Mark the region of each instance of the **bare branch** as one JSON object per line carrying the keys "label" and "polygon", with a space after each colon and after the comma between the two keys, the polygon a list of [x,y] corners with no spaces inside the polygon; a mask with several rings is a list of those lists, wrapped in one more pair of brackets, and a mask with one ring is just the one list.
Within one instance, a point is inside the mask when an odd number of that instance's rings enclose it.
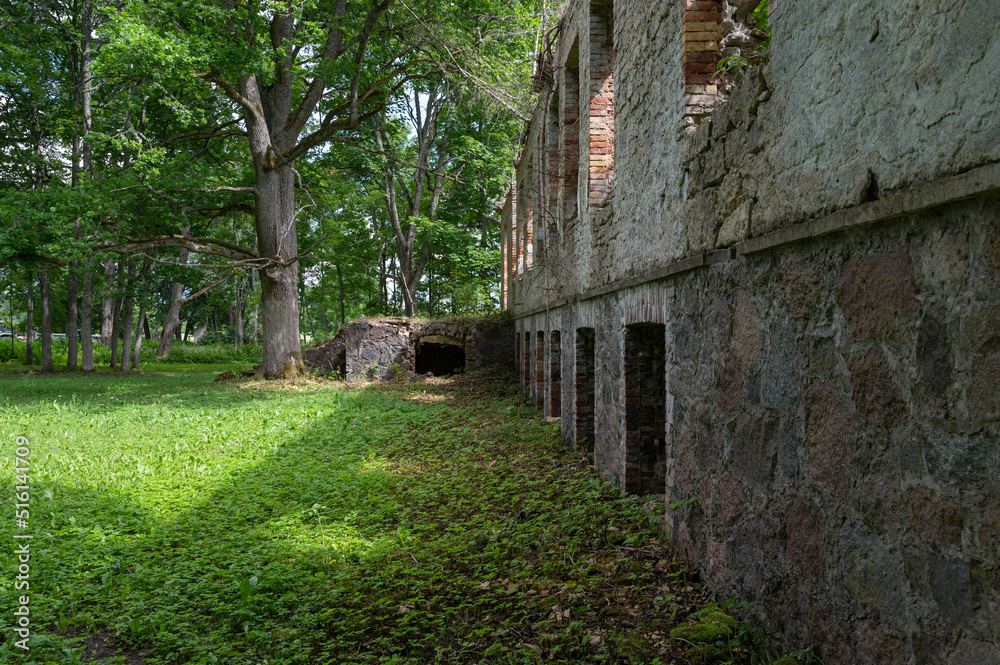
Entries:
{"label": "bare branch", "polygon": [[181,305],[187,304],[206,292],[230,279],[234,273],[231,272],[224,277],[216,281],[201,289],[185,299],[181,300]]}

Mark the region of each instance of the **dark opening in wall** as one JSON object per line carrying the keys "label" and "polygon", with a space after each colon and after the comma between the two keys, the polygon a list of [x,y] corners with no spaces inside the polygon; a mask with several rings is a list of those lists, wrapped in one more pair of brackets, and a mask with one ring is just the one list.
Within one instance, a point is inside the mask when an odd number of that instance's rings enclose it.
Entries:
{"label": "dark opening in wall", "polygon": [[665,398],[665,326],[661,324],[634,324],[626,327],[624,338],[624,361],[625,465],[624,483],[626,492],[643,494],[664,493],[666,461]]}
{"label": "dark opening in wall", "polygon": [[549,366],[549,411],[548,415],[551,417],[560,417],[561,413],[561,334],[558,330],[551,333],[550,345]]}
{"label": "dark opening in wall", "polygon": [[593,328],[578,328],[576,335],[576,355],[574,383],[576,420],[575,424],[577,444],[590,452],[594,451],[595,423],[595,336]]}
{"label": "dark opening in wall", "polygon": [[457,371],[465,368],[466,361],[465,350],[461,343],[439,335],[421,337],[416,347],[415,369],[418,374],[430,372],[435,376],[443,376],[453,374]]}
{"label": "dark opening in wall", "polygon": [[533,372],[533,365],[530,361],[531,337],[531,333],[526,331],[524,335],[523,351],[521,372],[523,388],[528,391],[531,384],[531,379]]}
{"label": "dark opening in wall", "polygon": [[536,332],[534,385],[533,383],[532,395],[535,404],[539,409],[544,409],[545,387],[545,370],[544,361],[545,351],[544,347],[545,333],[541,331]]}

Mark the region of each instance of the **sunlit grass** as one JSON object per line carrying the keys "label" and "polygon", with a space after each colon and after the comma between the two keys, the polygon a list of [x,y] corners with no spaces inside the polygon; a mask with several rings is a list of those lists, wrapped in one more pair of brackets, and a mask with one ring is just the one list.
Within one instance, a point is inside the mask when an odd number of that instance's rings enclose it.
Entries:
{"label": "sunlit grass", "polygon": [[[649,662],[678,650],[666,642],[667,629],[686,616],[700,592],[669,557],[654,518],[663,505],[624,498],[597,478],[580,455],[563,447],[555,428],[544,426],[536,411],[515,399],[519,390],[496,370],[451,380],[354,388],[338,383],[241,383],[212,381],[225,364],[194,371],[163,365],[158,372],[129,375],[0,375],[0,478],[8,504],[12,502],[14,437],[22,434],[31,440],[31,617],[36,643],[27,660],[11,650],[12,612],[0,613],[1,661],[80,663],[73,636],[100,636],[115,649],[130,649],[149,663],[411,663],[532,662],[541,655],[556,662]],[[0,607],[14,607],[13,584],[17,561],[8,556],[0,562]],[[13,522],[6,521],[0,535],[12,542]],[[687,611],[671,599],[686,593]]]}

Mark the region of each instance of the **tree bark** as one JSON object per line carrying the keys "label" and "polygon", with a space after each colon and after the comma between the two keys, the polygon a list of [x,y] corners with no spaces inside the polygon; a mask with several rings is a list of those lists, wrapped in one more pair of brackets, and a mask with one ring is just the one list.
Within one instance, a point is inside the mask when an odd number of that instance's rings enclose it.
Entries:
{"label": "tree bark", "polygon": [[[27,278],[28,286],[26,304],[27,311],[26,330],[26,347],[25,364],[29,365],[33,364],[33,360],[32,355],[34,331],[33,326],[34,306],[33,296],[34,284],[34,278],[33,271],[29,268]],[[13,337],[13,329],[11,333]]]}
{"label": "tree bark", "polygon": [[233,323],[234,331],[234,349],[238,350],[243,343],[243,317],[242,312],[243,308],[242,295],[242,284],[243,276],[238,274],[235,283],[235,290],[234,319]]}
{"label": "tree bark", "polygon": [[93,279],[93,257],[88,257],[84,264],[83,292],[81,306],[82,366],[82,370],[88,372],[93,371],[94,367],[92,332]]}
{"label": "tree bark", "polygon": [[52,344],[50,289],[50,283],[47,271],[40,272],[41,292],[42,320],[41,322],[42,330],[42,371],[50,371],[54,369],[53,364],[51,342]]}
{"label": "tree bark", "polygon": [[[163,358],[169,358],[176,330],[178,330],[180,323],[180,317],[184,288],[184,283],[176,282],[171,285],[170,294],[170,303],[164,321],[157,352],[157,356]],[[179,255],[178,263],[187,264],[189,253],[188,248],[181,248]],[[190,232],[190,227],[186,227],[181,230],[183,236],[188,236]]]}
{"label": "tree bark", "polygon": [[[67,299],[67,337],[68,345],[67,368],[76,369],[78,365],[78,300],[79,296],[78,289],[78,273],[79,261],[75,259],[70,263],[70,268],[68,276]],[[73,237],[75,241],[79,241],[80,229],[80,222],[77,218],[73,223]]]}
{"label": "tree bark", "polygon": [[122,339],[121,372],[127,372],[130,370],[132,333],[133,329],[133,320],[132,315],[134,308],[134,298],[133,294],[134,286],[133,280],[134,274],[134,266],[128,266],[128,281],[126,285],[126,294],[123,301],[120,317],[122,321]]}
{"label": "tree bark", "polygon": [[[111,309],[111,319],[109,344],[111,349],[110,367],[113,369],[117,368],[119,364],[119,354],[118,343],[121,336],[121,315],[124,296],[120,294],[114,298]],[[118,271],[118,286],[120,291],[124,294],[125,286],[125,269],[123,265],[120,265]],[[127,258],[125,262],[127,265]]]}
{"label": "tree bark", "polygon": [[[113,295],[114,289],[115,258],[107,258],[104,263],[104,275],[106,279],[106,291],[102,304],[101,335],[102,343],[110,347],[114,324],[114,313],[118,300],[117,296]],[[111,367],[115,367],[114,362]]]}
{"label": "tree bark", "polygon": [[304,368],[301,351],[297,289],[298,263],[292,260],[297,256],[297,248],[294,223],[294,182],[291,167],[281,167],[268,170],[259,165],[256,170],[255,221],[260,255],[280,262],[260,271],[263,337],[262,362],[259,372],[266,378],[287,378],[297,376]]}
{"label": "tree bark", "polygon": [[258,287],[259,279],[257,271],[251,269],[250,274],[251,291],[255,297],[255,301],[251,315],[251,336],[250,334],[251,343],[255,344],[258,342],[259,324],[259,291]]}
{"label": "tree bark", "polygon": [[133,348],[133,358],[132,365],[135,370],[139,367],[139,363],[142,345],[144,337],[141,331],[143,326],[147,324],[147,317],[146,306],[142,305],[140,309],[139,318],[138,318],[134,345]]}
{"label": "tree bark", "polygon": [[136,323],[134,345],[132,350],[133,358],[132,367],[136,370],[139,366],[139,362],[143,339],[143,328],[146,327],[146,334],[145,338],[149,340],[147,316],[147,305],[149,298],[150,281],[152,266],[151,260],[146,259],[142,267],[141,274],[142,282],[140,310]]}

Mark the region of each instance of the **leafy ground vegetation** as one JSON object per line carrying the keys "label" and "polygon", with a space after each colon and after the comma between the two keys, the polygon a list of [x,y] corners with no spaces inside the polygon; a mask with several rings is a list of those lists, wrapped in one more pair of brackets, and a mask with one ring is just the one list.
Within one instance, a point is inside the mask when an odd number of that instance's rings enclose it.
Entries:
{"label": "leafy ground vegetation", "polygon": [[[162,366],[154,373],[106,375],[0,373],[0,430],[6,439],[1,477],[8,505],[13,502],[13,435],[24,434],[31,440],[31,590],[32,648],[27,655],[12,646],[13,612],[0,613],[2,662],[233,663],[712,663],[757,661],[764,653],[759,635],[732,618],[736,611],[711,604],[691,573],[669,558],[656,518],[663,512],[662,497],[625,497],[598,479],[585,457],[565,447],[503,371],[490,369],[446,379],[353,387],[338,382],[213,382],[214,374],[235,365]],[[5,553],[0,576],[0,607],[12,608],[16,561]],[[11,521],[4,521],[5,538],[13,536]]]}

